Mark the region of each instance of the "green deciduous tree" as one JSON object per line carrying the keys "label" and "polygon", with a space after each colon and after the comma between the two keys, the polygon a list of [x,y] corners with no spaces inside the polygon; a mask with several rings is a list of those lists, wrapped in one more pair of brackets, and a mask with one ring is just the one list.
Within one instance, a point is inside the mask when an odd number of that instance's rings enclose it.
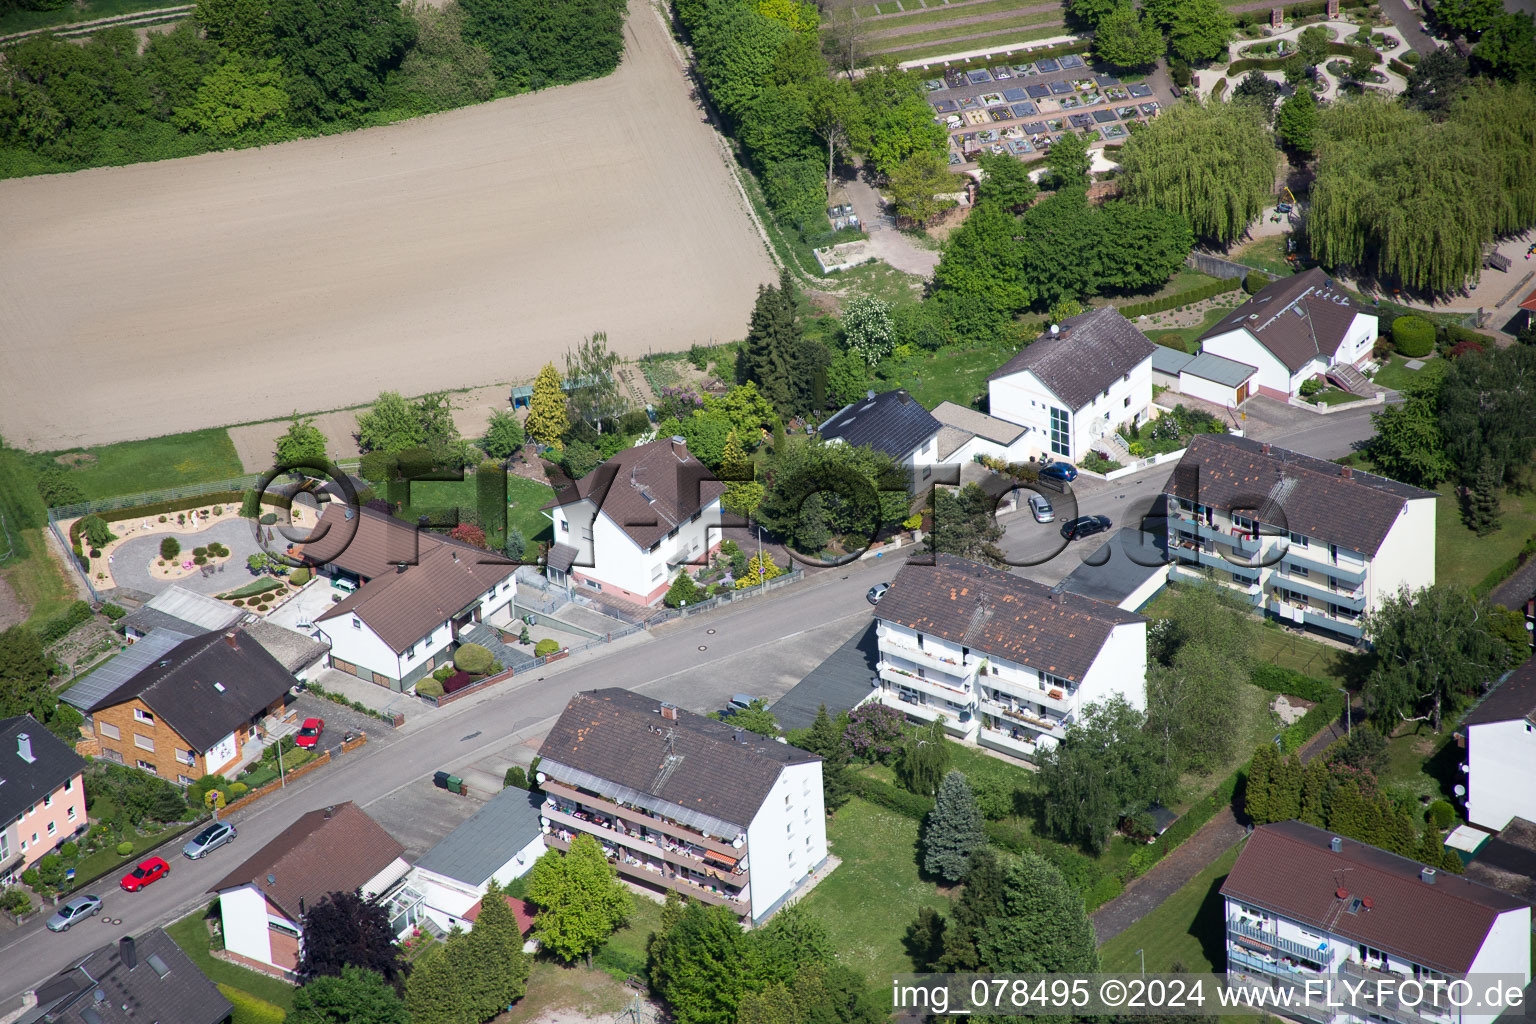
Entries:
{"label": "green deciduous tree", "polygon": [[1453,32],[1475,38],[1491,25],[1495,19],[1503,13],[1503,6],[1500,0],[1437,0],[1433,7],[1433,17],[1436,23]]}
{"label": "green deciduous tree", "polygon": [[406,1006],[392,985],[376,972],[351,965],[342,968],[340,975],[319,977],[311,980],[297,990],[292,1011],[286,1019],[294,1024],[411,1024]]}
{"label": "green deciduous tree", "polygon": [[969,483],[957,490],[941,487],[933,489],[933,527],[929,537],[932,550],[1000,566],[1005,564],[1005,555],[996,543],[1005,532],[995,519],[995,500],[977,483]]}
{"label": "green deciduous tree", "polygon": [[715,3],[705,6],[703,20],[692,27],[692,38],[700,72],[712,98],[731,124],[737,124],[745,115],[773,74],[777,57],[794,32],[784,23],[762,16],[750,5],[739,3]]}
{"label": "green deciduous tree", "polygon": [[1082,895],[1066,881],[1059,870],[1036,853],[1028,851],[1007,868],[996,913],[986,917],[975,931],[975,946],[982,971],[1000,973],[1092,973],[1100,968],[1093,927],[1085,911]]}
{"label": "green deciduous tree", "polygon": [[256,62],[236,57],[217,66],[204,78],[191,103],[174,111],[170,122],[182,131],[197,132],[227,140],[283,124],[291,99],[284,86],[279,61]]}
{"label": "green deciduous tree", "polygon": [[951,755],[941,727],[936,723],[920,728],[906,738],[896,763],[896,778],[907,790],[920,796],[934,796],[940,786],[951,761]]}
{"label": "green deciduous tree", "polygon": [[1528,412],[1536,398],[1536,349],[1519,345],[1484,353],[1467,353],[1452,362],[1439,391],[1439,426],[1446,443],[1446,454],[1458,480],[1464,487],[1472,487],[1483,470],[1485,458],[1491,461],[1491,469],[1500,483],[1516,468],[1526,465],[1536,447],[1536,423]]}
{"label": "green deciduous tree", "polygon": [[377,901],[365,898],[358,892],[337,892],[326,895],[309,909],[303,920],[303,957],[297,972],[305,981],[327,975],[340,975],[345,967],[351,966],[377,973],[390,983],[402,976],[404,970],[386,909]]}
{"label": "green deciduous tree", "polygon": [[496,78],[514,90],[535,89],[602,76],[617,67],[622,49],[624,5],[616,0],[460,0],[465,14],[464,38],[488,52]]}
{"label": "green deciduous tree", "polygon": [[295,119],[304,124],[344,121],[377,109],[383,98],[385,76],[399,65],[412,40],[412,26],[395,0],[272,0],[270,5],[272,52],[280,58]]}
{"label": "green deciduous tree", "polygon": [[528,436],[546,445],[557,445],[569,424],[568,404],[562,387],[562,378],[552,363],[546,363],[539,373],[535,381],[528,414],[524,423],[524,428]]}
{"label": "green deciduous tree", "polygon": [[537,861],[529,875],[525,898],[541,909],[535,920],[536,933],[546,949],[565,961],[591,956],[626,919],[632,908],[632,897],[620,883],[593,837],[581,833],[574,839],[567,853],[551,850]]}
{"label": "green deciduous tree", "polygon": [[[935,121],[919,76],[890,65],[868,70],[854,86],[862,107],[862,115],[849,127],[852,147],[870,157],[879,173],[890,177],[911,157],[922,152],[938,159],[947,172],[947,163],[943,160],[947,145],[946,132]],[[917,166],[929,167],[932,161],[924,161]]]}
{"label": "green deciduous tree", "polygon": [[1508,648],[1489,630],[1487,606],[1462,589],[1446,584],[1439,584],[1410,593],[1406,588],[1386,598],[1377,610],[1366,616],[1364,631],[1374,646],[1374,663],[1363,690],[1368,715],[1383,733],[1389,733],[1402,721],[1429,721],[1437,733],[1446,715],[1453,715],[1489,684],[1507,664]]}
{"label": "green deciduous tree", "polygon": [[565,358],[566,376],[572,386],[569,398],[571,411],[594,428],[600,434],[613,427],[612,421],[624,411],[627,405],[619,386],[615,372],[620,362],[619,356],[610,349],[605,332],[595,332],[578,343],[575,349],[568,349]]}
{"label": "green deciduous tree", "polygon": [[34,630],[19,624],[0,632],[0,718],[31,714],[41,722],[45,720],[55,701],[48,687],[48,674],[41,641]]}
{"label": "green deciduous tree", "polygon": [[928,815],[923,827],[923,867],[926,872],[952,883],[960,882],[969,871],[973,853],[987,844],[987,838],[983,820],[965,775],[959,771],[948,771],[939,787],[934,808]]}
{"label": "green deciduous tree", "polygon": [[1198,238],[1226,244],[1241,236],[1271,200],[1279,157],[1268,129],[1250,104],[1185,102],[1165,111],[1144,130],[1131,135],[1120,155],[1122,188],[1127,201],[1181,213]]}
{"label": "green deciduous tree", "polygon": [[327,438],[314,424],[313,418],[301,418],[295,414],[287,430],[277,438],[275,454],[280,466],[295,466],[319,462],[326,458]]}
{"label": "green deciduous tree", "polygon": [[777,737],[780,733],[779,725],[765,701],[758,699],[751,702],[747,708],[736,710],[728,719],[729,725],[768,737]]}
{"label": "green deciduous tree", "polygon": [[391,103],[425,112],[450,109],[489,99],[495,94],[496,80],[489,52],[465,38],[466,15],[457,0],[452,0],[440,7],[421,0],[407,0],[404,9],[414,28],[415,40],[396,73],[387,80]]}
{"label": "green deciduous tree", "polygon": [[1225,56],[1234,30],[1232,18],[1219,0],[1180,0],[1169,24],[1169,50],[1191,64],[1217,60]]}
{"label": "green deciduous tree", "polygon": [[977,204],[993,204],[1010,213],[1017,213],[1030,205],[1038,193],[1038,186],[1031,176],[1028,165],[1009,154],[997,154],[983,152],[978,159],[983,175],[978,185]]}
{"label": "green deciduous tree", "polygon": [[824,232],[830,227],[826,217],[827,185],[819,159],[803,157],[767,162],[763,170],[762,181],[765,197],[778,220],[809,238]]}
{"label": "green deciduous tree", "polygon": [[1169,776],[1157,743],[1145,730],[1142,714],[1118,696],[1103,705],[1090,705],[1065,738],[1040,756],[1040,781],[1053,796],[1043,804],[1041,825],[1046,834],[1096,853],[1103,850],[1121,815],[1142,809],[1160,796]]}
{"label": "green deciduous tree", "polygon": [[1089,183],[1091,160],[1086,139],[1074,132],[1068,132],[1051,146],[1045,161],[1049,171],[1049,186],[1057,190],[1086,188]]}
{"label": "green deciduous tree", "polygon": [[1104,19],[1123,6],[1122,0],[1068,0],[1067,11],[1071,18],[1079,27],[1090,30],[1097,28]]}
{"label": "green deciduous tree", "polygon": [[1318,107],[1316,98],[1311,89],[1303,87],[1297,89],[1281,103],[1276,128],[1277,137],[1292,151],[1302,156],[1311,156],[1315,147],[1315,134],[1318,122]]}
{"label": "green deciduous tree", "polygon": [[887,189],[891,197],[892,212],[897,218],[919,226],[926,225],[943,212],[956,206],[957,202],[950,194],[961,191],[958,177],[951,173],[944,157],[930,149],[924,148],[908,154],[888,170]]}
{"label": "green deciduous tree", "polygon": [[514,415],[506,410],[495,410],[489,415],[485,435],[480,445],[487,455],[494,459],[503,461],[512,457],[526,442],[526,436],[523,428]]}
{"label": "green deciduous tree", "polygon": [[1418,486],[1432,487],[1448,476],[1452,468],[1451,461],[1446,452],[1446,442],[1439,423],[1439,397],[1445,361],[1435,361],[1404,389],[1404,402],[1387,407],[1371,418],[1376,432],[1368,443],[1369,455],[1385,476]]}
{"label": "green deciduous tree", "polygon": [[272,43],[272,13],[270,5],[262,0],[198,0],[192,15],[192,21],[202,29],[207,39],[225,51],[236,51],[258,59],[269,54]]}
{"label": "green deciduous tree", "polygon": [[834,536],[848,536],[854,546],[872,537],[881,526],[895,524],[908,517],[908,476],[886,453],[813,439],[797,439],[775,450],[767,465],[770,485],[758,510],[758,521],[776,537],[810,555],[821,551]]}
{"label": "green deciduous tree", "polygon": [[[1100,207],[1097,216],[1102,239],[1099,250],[1102,259],[1094,291],[1127,293],[1155,289],[1181,268],[1194,244],[1194,237],[1188,221],[1181,214],[1153,206],[1145,206],[1113,200]],[[1057,322],[1066,317],[1052,318]]]}
{"label": "green deciduous tree", "polygon": [[1254,103],[1267,119],[1273,114],[1274,106],[1279,99],[1281,90],[1279,84],[1273,81],[1262,71],[1254,69],[1241,79],[1232,91],[1232,100]]}
{"label": "green deciduous tree", "polygon": [[1138,14],[1130,2],[1121,2],[1101,18],[1095,27],[1094,52],[1102,61],[1120,68],[1138,68],[1153,65],[1164,55],[1166,42],[1160,28],[1152,18]]}
{"label": "green deciduous tree", "polygon": [[872,367],[878,365],[895,345],[895,330],[889,303],[875,296],[855,296],[844,305],[840,319],[844,342],[849,350],[856,352]]}
{"label": "green deciduous tree", "polygon": [[357,438],[360,448],[366,452],[378,451],[395,453],[423,445],[425,439],[420,422],[408,401],[397,392],[387,391],[380,394],[370,409],[357,416]]}
{"label": "green deciduous tree", "polygon": [[1529,12],[1514,12],[1500,15],[1493,19],[1474,47],[1472,56],[1478,67],[1503,80],[1531,82],[1536,79],[1536,23]]}

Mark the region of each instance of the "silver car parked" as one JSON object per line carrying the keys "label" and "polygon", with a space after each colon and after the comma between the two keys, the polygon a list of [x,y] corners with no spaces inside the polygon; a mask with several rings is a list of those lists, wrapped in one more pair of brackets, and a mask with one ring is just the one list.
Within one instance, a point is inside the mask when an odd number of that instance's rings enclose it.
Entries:
{"label": "silver car parked", "polygon": [[50,930],[56,932],[66,931],[74,924],[96,914],[102,906],[102,901],[99,896],[87,894],[72,898],[59,906],[57,911],[46,920],[46,927]]}
{"label": "silver car parked", "polygon": [[198,859],[215,849],[233,840],[238,833],[232,825],[220,822],[209,825],[183,846],[182,854],[189,859]]}

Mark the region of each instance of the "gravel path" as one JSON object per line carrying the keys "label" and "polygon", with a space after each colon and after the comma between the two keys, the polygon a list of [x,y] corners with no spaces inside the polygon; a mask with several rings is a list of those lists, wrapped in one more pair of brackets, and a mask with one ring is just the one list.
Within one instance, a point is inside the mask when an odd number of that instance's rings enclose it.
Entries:
{"label": "gravel path", "polygon": [[[174,583],[199,593],[210,595],[232,590],[250,581],[251,577],[245,565],[246,559],[261,550],[255,539],[250,521],[241,518],[218,523],[196,533],[170,533],[158,532],[125,541],[113,553],[112,574],[117,586],[157,594]],[[190,558],[191,549],[217,540],[232,551],[224,572],[205,577],[198,572],[174,581],[152,578],[149,568],[158,557],[160,543],[166,536],[174,536],[181,543],[184,556]]]}
{"label": "gravel path", "polygon": [[861,176],[844,184],[845,191],[869,237],[870,244],[878,258],[900,271],[916,275],[926,279],[931,276],[939,261],[940,255],[938,251],[920,247],[905,236],[895,227],[893,219],[886,214],[883,203],[878,194]]}

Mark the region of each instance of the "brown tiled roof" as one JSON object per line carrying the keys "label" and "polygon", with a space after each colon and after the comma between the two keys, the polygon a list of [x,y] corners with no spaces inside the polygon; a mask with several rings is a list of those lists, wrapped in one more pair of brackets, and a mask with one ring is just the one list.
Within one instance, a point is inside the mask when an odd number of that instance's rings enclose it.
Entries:
{"label": "brown tiled roof", "polygon": [[[504,900],[513,913],[520,933],[526,935],[533,929],[538,911],[536,907],[524,900],[504,895]],[[472,924],[477,921],[483,906],[483,899],[477,901],[463,913],[463,919]]]}
{"label": "brown tiled roof", "polygon": [[650,548],[724,494],[725,485],[713,478],[713,474],[688,452],[686,445],[665,438],[618,452],[587,476],[569,485],[551,505],[562,506],[589,499],[642,549]]}
{"label": "brown tiled roof", "polygon": [[481,564],[476,557],[494,557],[488,552],[445,545],[425,547],[419,563],[372,578],[341,602],[328,609],[317,621],[329,621],[355,614],[397,653],[402,652],[513,574],[516,566],[503,563]]}
{"label": "brown tiled roof", "polygon": [[207,891],[215,893],[249,884],[254,886],[294,921],[302,920],[301,899],[307,910],[331,892],[353,892],[382,871],[404,853],[404,847],[353,802],[349,801],[306,813]]}
{"label": "brown tiled roof", "polygon": [[399,563],[415,564],[434,548],[447,541],[442,535],[418,530],[415,526],[381,512],[366,507],[354,510],[340,502],[329,502],[323,511],[318,525],[312,533],[315,539],[296,548],[295,557],[302,557],[312,565],[330,564],[354,575],[369,579],[393,572]]}
{"label": "brown tiled roof", "polygon": [[[1524,901],[1463,877],[1440,872],[1432,885],[1421,880],[1419,863],[1346,838],[1339,853],[1330,851],[1331,832],[1295,821],[1265,825],[1254,831],[1221,889],[1222,894],[1276,913],[1305,925],[1448,974],[1466,973],[1499,914],[1529,906]],[[1354,899],[1370,900],[1370,907],[1349,911]]]}
{"label": "brown tiled roof", "polygon": [[1151,358],[1156,346],[1113,307],[1108,306],[1062,320],[1059,335],[1042,335],[988,377],[990,381],[1028,370],[1073,411],[1081,409],[1142,362]]}
{"label": "brown tiled roof", "polygon": [[1292,371],[1298,370],[1319,354],[1331,356],[1336,353],[1356,315],[1368,312],[1341,290],[1334,290],[1332,281],[1321,268],[1313,268],[1300,274],[1275,280],[1225,317],[1202,336],[1201,340],[1241,328],[1245,329]]}
{"label": "brown tiled roof", "polygon": [[246,630],[238,628],[228,631],[215,631],[185,640],[86,709],[91,713],[138,697],[197,752],[205,752],[281,697],[297,682],[293,675]]}
{"label": "brown tiled roof", "polygon": [[1536,657],[1527,660],[1508,674],[1463,718],[1458,731],[1474,725],[1520,720],[1536,716]]}
{"label": "brown tiled roof", "polygon": [[1206,434],[1196,435],[1165,485],[1165,493],[1220,509],[1256,510],[1259,521],[1373,557],[1409,500],[1436,497],[1435,493],[1385,478],[1242,437]]}
{"label": "brown tiled roof", "polygon": [[877,617],[1076,682],[1082,680],[1116,625],[1146,621],[1143,617],[1107,603],[1052,589],[1018,575],[950,555],[940,554],[933,565],[907,564],[898,574],[876,610]]}
{"label": "brown tiled roof", "polygon": [[[609,688],[574,695],[541,746],[540,757],[620,786],[746,829],[786,766],[820,760],[816,755],[681,709],[674,720],[663,720],[658,700],[623,689]],[[558,778],[559,769],[544,768]]]}

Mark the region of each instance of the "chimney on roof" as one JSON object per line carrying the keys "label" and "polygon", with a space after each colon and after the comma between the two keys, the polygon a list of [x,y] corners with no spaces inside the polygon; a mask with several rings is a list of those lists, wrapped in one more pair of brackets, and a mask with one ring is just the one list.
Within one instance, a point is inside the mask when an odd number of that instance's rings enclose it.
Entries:
{"label": "chimney on roof", "polygon": [[1261,449],[1262,453],[1267,456],[1271,453],[1271,447],[1270,443],[1266,442],[1261,445]]}
{"label": "chimney on roof", "polygon": [[28,733],[20,733],[17,738],[18,744],[17,754],[26,763],[31,764],[35,762],[36,758],[32,751],[31,741]]}
{"label": "chimney on roof", "polygon": [[743,729],[736,729],[734,733],[735,741],[739,743],[745,743]]}
{"label": "chimney on roof", "polygon": [[675,704],[663,702],[660,706],[660,712],[662,719],[670,721],[676,721],[678,717],[678,709]]}
{"label": "chimney on roof", "polygon": [[135,939],[130,936],[122,936],[119,941],[119,960],[130,972],[136,967],[137,961]]}
{"label": "chimney on roof", "polygon": [[671,444],[674,457],[681,461],[686,461],[688,457],[685,438],[679,435],[671,436]]}
{"label": "chimney on roof", "polygon": [[1342,849],[1342,838],[1335,836],[1330,839],[1330,848],[1332,853],[1340,853]]}
{"label": "chimney on roof", "polygon": [[1422,867],[1420,873],[1420,880],[1426,884],[1431,885],[1436,884],[1437,874],[1436,869],[1429,867]]}
{"label": "chimney on roof", "polygon": [[235,631],[231,630],[225,632],[224,639],[227,645],[234,650],[239,650],[238,639]]}
{"label": "chimney on roof", "polygon": [[1347,480],[1351,480],[1353,475],[1353,467],[1345,466],[1341,467],[1342,471],[1342,477]]}
{"label": "chimney on roof", "polygon": [[405,562],[396,563],[396,570],[397,574],[405,573],[407,566]]}
{"label": "chimney on roof", "polygon": [[333,817],[335,809],[335,805],[329,805],[324,808],[323,818],[328,820]]}
{"label": "chimney on roof", "polygon": [[903,404],[909,403],[911,401],[911,397],[905,389],[901,389],[897,391],[898,401]]}

